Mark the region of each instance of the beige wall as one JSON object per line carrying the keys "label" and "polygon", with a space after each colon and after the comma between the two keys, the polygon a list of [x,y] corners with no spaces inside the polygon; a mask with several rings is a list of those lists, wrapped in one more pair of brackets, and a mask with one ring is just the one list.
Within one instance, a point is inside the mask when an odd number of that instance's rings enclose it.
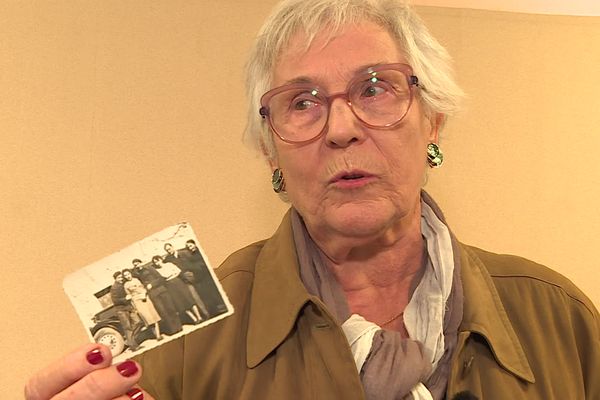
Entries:
{"label": "beige wall", "polygon": [[410,0],[411,4],[426,6],[465,8],[502,11],[509,11],[526,13],[543,14],[575,15],[600,16],[600,3],[596,0],[492,0]]}
{"label": "beige wall", "polygon": [[[231,250],[270,234],[286,208],[270,190],[267,166],[241,144],[245,107],[241,71],[252,37],[275,0],[247,1],[222,0],[218,2],[97,2],[3,2],[0,6],[0,216],[0,235],[4,251],[1,303],[4,326],[0,349],[0,399],[21,398],[20,389],[29,373],[87,338],[61,287],[63,276],[170,224],[190,220],[212,262],[218,265]],[[600,190],[600,173],[596,153],[600,145],[600,102],[597,92],[600,85],[600,18],[548,17],[448,9],[422,9],[423,18],[455,57],[460,80],[470,97],[465,111],[449,125],[443,142],[448,164],[433,173],[428,186],[447,213],[451,225],[461,240],[495,251],[517,253],[552,266],[574,280],[599,305],[596,251],[599,246],[600,216],[597,207]]]}

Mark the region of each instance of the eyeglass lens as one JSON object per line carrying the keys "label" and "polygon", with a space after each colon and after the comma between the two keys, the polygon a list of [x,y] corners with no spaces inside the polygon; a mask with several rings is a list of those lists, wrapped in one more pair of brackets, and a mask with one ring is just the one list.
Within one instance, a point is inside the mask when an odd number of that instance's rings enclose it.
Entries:
{"label": "eyeglass lens", "polygon": [[[381,70],[352,81],[345,95],[355,116],[364,123],[373,127],[387,127],[395,124],[401,120],[407,112],[411,102],[411,90],[408,78],[404,73],[394,70]],[[325,93],[307,85],[303,87],[296,87],[280,92],[272,97],[268,104],[272,127],[283,139],[295,142],[299,142],[309,140],[319,135],[327,123],[331,97],[337,97],[341,95],[328,97]]]}

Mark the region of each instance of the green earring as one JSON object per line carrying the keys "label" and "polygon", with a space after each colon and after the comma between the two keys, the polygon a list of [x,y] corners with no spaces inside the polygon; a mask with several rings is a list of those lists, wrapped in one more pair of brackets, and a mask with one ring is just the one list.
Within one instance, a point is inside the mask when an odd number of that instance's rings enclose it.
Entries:
{"label": "green earring", "polygon": [[444,160],[443,153],[440,148],[436,143],[429,143],[427,146],[427,158],[428,164],[430,168],[437,168],[441,166]]}
{"label": "green earring", "polygon": [[281,169],[278,168],[273,171],[272,178],[272,185],[273,189],[276,193],[280,193],[284,191],[285,189],[285,181]]}

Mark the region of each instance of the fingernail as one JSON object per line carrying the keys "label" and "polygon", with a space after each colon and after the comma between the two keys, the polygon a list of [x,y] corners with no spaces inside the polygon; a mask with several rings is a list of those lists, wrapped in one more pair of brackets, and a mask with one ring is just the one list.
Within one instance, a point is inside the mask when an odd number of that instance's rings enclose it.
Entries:
{"label": "fingernail", "polygon": [[104,358],[100,349],[98,348],[97,348],[92,350],[86,354],[86,358],[89,363],[93,365],[96,365],[104,361]]}
{"label": "fingernail", "polygon": [[132,400],[143,400],[144,396],[142,391],[141,390],[136,388],[133,388],[126,392],[126,393],[128,397]]}
{"label": "fingernail", "polygon": [[117,365],[117,369],[120,374],[125,377],[129,377],[137,373],[138,372],[138,368],[135,362],[131,361],[132,360],[127,360]]}

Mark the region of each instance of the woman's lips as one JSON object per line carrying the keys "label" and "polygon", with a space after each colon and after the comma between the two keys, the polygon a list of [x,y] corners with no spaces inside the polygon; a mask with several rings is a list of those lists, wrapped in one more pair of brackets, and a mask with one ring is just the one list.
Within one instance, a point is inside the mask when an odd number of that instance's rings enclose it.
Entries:
{"label": "woman's lips", "polygon": [[329,183],[333,186],[337,188],[349,189],[350,188],[358,188],[366,185],[376,179],[375,175],[367,172],[361,171],[346,171],[336,175],[331,179]]}

